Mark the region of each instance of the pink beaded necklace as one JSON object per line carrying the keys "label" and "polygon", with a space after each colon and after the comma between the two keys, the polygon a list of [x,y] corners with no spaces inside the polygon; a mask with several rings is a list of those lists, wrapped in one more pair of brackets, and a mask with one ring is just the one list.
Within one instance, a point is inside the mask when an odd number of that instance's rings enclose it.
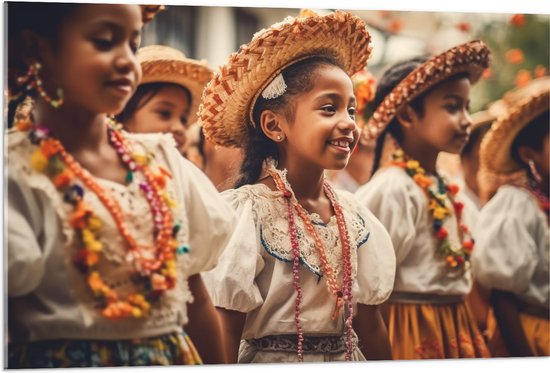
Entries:
{"label": "pink beaded necklace", "polygon": [[337,318],[344,305],[346,309],[345,316],[345,336],[346,350],[345,357],[346,361],[351,360],[352,346],[352,322],[353,318],[352,271],[350,242],[342,208],[337,201],[334,191],[328,183],[324,180],[323,189],[335,212],[342,249],[343,276],[341,288],[339,287],[333,271],[328,261],[323,244],[304,208],[299,204],[297,200],[292,198],[292,193],[286,186],[280,174],[272,170],[267,170],[275,182],[278,190],[283,194],[287,208],[291,245],[294,258],[293,263],[293,283],[297,294],[295,304],[295,320],[298,337],[298,361],[303,362],[303,331],[300,319],[302,292],[299,282],[299,275],[298,271],[300,256],[299,244],[297,240],[296,228],[293,210],[294,209],[304,224],[307,231],[314,239],[316,249],[321,261],[322,268],[327,280],[328,289],[336,298],[335,308],[332,317],[333,321]]}

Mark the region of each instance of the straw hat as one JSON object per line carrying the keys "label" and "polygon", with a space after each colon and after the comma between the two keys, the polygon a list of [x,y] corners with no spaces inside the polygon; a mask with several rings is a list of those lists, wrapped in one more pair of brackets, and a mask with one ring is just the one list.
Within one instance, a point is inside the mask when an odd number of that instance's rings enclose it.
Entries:
{"label": "straw hat", "polygon": [[239,51],[231,55],[227,64],[222,67],[205,89],[199,111],[199,119],[204,128],[206,138],[219,145],[234,147],[242,147],[246,144],[247,120],[251,118],[253,108],[257,98],[266,86],[285,68],[296,62],[312,56],[329,55],[339,60],[346,72],[350,76],[364,67],[370,54],[370,36],[366,29],[365,22],[351,13],[339,11],[322,16],[311,11],[301,12],[299,17],[288,17],[284,20],[256,33],[249,43],[240,47]]}
{"label": "straw hat", "polygon": [[435,85],[458,73],[467,72],[472,85],[478,81],[484,71],[489,66],[490,51],[483,41],[476,40],[456,46],[436,56],[432,57],[414,70],[401,81],[385,98],[373,113],[366,126],[367,136],[375,139],[391,121],[399,110],[419,95]]}
{"label": "straw hat", "polygon": [[521,166],[514,160],[511,154],[511,147],[514,140],[522,129],[533,120],[537,117],[550,109],[550,85],[541,91],[534,92],[529,96],[524,97],[515,105],[508,108],[508,112],[504,115],[500,116],[492,126],[482,142],[480,150],[480,160],[486,170],[493,173],[502,174],[508,174],[520,170]]}
{"label": "straw hat", "polygon": [[151,22],[156,15],[157,14],[162,11],[166,9],[164,5],[150,4],[142,4],[140,6],[142,13],[142,20],[144,24]]}
{"label": "straw hat", "polygon": [[199,61],[197,60],[186,58],[184,54],[178,50],[164,45],[153,45],[140,48],[137,53],[137,57],[140,62],[143,74],[140,84],[151,83],[174,83],[182,86],[188,89],[192,96],[190,115],[187,122],[191,124],[197,120],[197,112],[200,102],[201,95],[206,84],[212,77],[213,71],[209,68],[204,60]]}

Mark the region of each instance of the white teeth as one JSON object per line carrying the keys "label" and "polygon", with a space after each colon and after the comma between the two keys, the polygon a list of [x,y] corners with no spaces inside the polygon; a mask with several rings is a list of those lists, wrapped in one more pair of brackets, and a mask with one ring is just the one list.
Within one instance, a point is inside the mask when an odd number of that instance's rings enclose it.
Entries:
{"label": "white teeth", "polygon": [[338,141],[330,141],[331,144],[340,147],[347,148],[349,147],[349,143],[346,141],[339,140],[341,141],[336,140]]}

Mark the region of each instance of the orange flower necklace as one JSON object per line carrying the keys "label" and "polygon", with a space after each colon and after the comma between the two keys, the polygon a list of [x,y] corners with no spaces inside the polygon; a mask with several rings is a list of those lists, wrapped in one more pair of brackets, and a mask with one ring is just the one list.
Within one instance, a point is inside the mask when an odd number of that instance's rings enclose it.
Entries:
{"label": "orange flower necklace", "polygon": [[[139,185],[151,208],[156,234],[153,253],[148,253],[140,248],[126,226],[121,208],[115,199],[106,192],[94,179],[64,148],[60,141],[50,137],[48,128],[22,123],[16,124],[17,128],[29,131],[30,141],[39,146],[31,157],[31,164],[34,169],[47,175],[64,197],[64,201],[73,205],[74,210],[70,218],[70,224],[75,230],[81,242],[81,248],[77,250],[72,262],[86,275],[87,283],[93,294],[102,304],[101,315],[113,320],[131,317],[138,318],[146,316],[153,301],[157,300],[165,291],[174,288],[176,281],[176,255],[190,251],[187,246],[178,247],[178,243],[175,237],[180,227],[179,223],[174,224],[171,209],[176,205],[164,189],[171,174],[160,166],[157,173],[152,172],[143,156],[131,153],[126,140],[119,130],[120,125],[110,121],[107,127],[110,142],[128,168],[127,181],[132,181],[134,172],[142,172],[145,180]],[[133,293],[123,299],[115,290],[105,283],[98,271],[98,264],[102,250],[102,243],[96,238],[102,223],[90,206],[83,198],[84,190],[77,180],[81,180],[88,189],[95,193],[111,214],[121,235],[128,244],[128,251],[125,258],[134,268],[136,272],[132,280],[144,290],[138,294]]]}
{"label": "orange flower necklace", "polygon": [[300,319],[302,293],[299,281],[298,267],[300,260],[300,252],[295,223],[293,209],[297,212],[310,236],[314,238],[315,246],[320,259],[323,272],[326,277],[328,289],[336,298],[334,311],[332,316],[333,320],[337,319],[343,306],[346,306],[345,319],[346,334],[345,339],[346,347],[345,360],[351,360],[352,346],[352,322],[353,314],[352,291],[352,270],[350,242],[342,208],[337,201],[334,191],[328,183],[324,182],[324,191],[334,209],[339,232],[342,249],[342,257],[343,273],[342,286],[340,287],[326,256],[322,241],[315,229],[305,210],[292,195],[286,186],[280,174],[272,170],[268,170],[276,185],[278,190],[283,193],[287,207],[291,245],[294,257],[293,264],[293,283],[297,293],[295,312],[295,320],[298,336],[298,361],[303,362],[303,332]]}
{"label": "orange flower necklace", "polygon": [[[432,191],[429,187],[433,184],[432,180],[427,176],[424,169],[420,166],[419,162],[405,155],[402,149],[398,148],[392,155],[392,164],[404,169],[408,175],[412,178],[419,187],[423,189],[429,199],[429,203],[428,207],[433,219],[433,227],[434,233],[439,242],[439,246],[437,250],[438,255],[444,259],[449,267],[454,268],[468,269],[470,266],[470,258],[474,245],[474,241],[466,224],[462,223],[462,211],[464,207],[463,203],[453,200],[459,189],[457,185],[453,184],[447,184],[440,175],[436,175],[438,182],[438,188],[437,192]],[[448,208],[446,203],[447,199],[453,205],[463,242],[461,247],[453,247],[448,239],[448,232],[443,226],[443,220],[452,215],[452,210]]]}

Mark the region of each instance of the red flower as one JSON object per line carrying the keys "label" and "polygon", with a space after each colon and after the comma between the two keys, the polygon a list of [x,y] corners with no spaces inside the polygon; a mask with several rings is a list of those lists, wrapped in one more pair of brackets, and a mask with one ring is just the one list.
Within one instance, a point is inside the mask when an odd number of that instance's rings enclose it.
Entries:
{"label": "red flower", "polygon": [[460,265],[464,264],[465,260],[464,261],[464,257],[460,256],[458,256],[457,255],[456,260],[458,264],[459,265]]}
{"label": "red flower", "polygon": [[436,232],[436,236],[439,240],[443,240],[443,239],[447,238],[448,234],[448,232],[445,228],[441,227],[439,231]]}
{"label": "red flower", "polygon": [[521,88],[525,86],[530,83],[532,79],[531,72],[525,69],[521,69],[516,75],[515,84],[517,88]]}
{"label": "red flower", "polygon": [[459,22],[456,26],[459,31],[467,33],[468,32],[471,30],[471,26],[469,23],[465,22]]}
{"label": "red flower", "polygon": [[548,71],[545,66],[539,64],[535,67],[534,74],[535,78],[540,78],[544,77],[548,75]]}
{"label": "red flower", "polygon": [[459,190],[459,187],[455,184],[449,184],[447,187],[448,192],[452,194],[450,195],[454,195],[453,196],[457,194]]}
{"label": "red flower", "polygon": [[505,54],[506,61],[512,64],[519,64],[523,63],[524,59],[524,54],[522,50],[517,48],[516,48],[508,50]]}
{"label": "red flower", "polygon": [[457,215],[461,213],[463,211],[464,205],[463,203],[459,201],[455,201],[454,204],[454,208]]}
{"label": "red flower", "polygon": [[392,33],[397,33],[402,29],[403,25],[402,21],[398,19],[395,19],[390,22],[389,29]]}
{"label": "red flower", "polygon": [[521,14],[516,14],[512,16],[510,20],[511,25],[515,27],[522,27],[526,22],[525,15]]}

